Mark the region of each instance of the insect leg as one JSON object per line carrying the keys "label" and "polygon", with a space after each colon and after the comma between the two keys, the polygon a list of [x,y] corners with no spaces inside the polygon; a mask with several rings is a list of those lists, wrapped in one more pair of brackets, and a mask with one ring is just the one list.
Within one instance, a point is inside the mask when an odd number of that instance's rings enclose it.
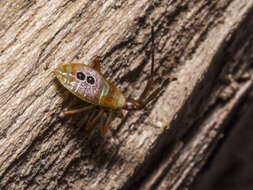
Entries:
{"label": "insect leg", "polygon": [[101,127],[101,134],[104,136],[106,133],[108,129],[108,127],[112,118],[112,117],[114,113],[113,111],[110,111],[108,118],[107,117],[106,122],[104,126],[103,127],[102,129]]}
{"label": "insect leg", "polygon": [[96,59],[95,57],[89,65],[93,68],[99,72],[100,72],[100,61],[98,57],[96,57]]}
{"label": "insect leg", "polygon": [[119,117],[122,121],[124,119],[124,115],[122,111],[123,110],[120,110],[117,115],[117,117]]}
{"label": "insect leg", "polygon": [[[104,109],[100,109],[100,110],[96,116],[92,119],[89,121],[88,122],[86,126],[86,129],[89,129],[93,124],[97,122],[100,117],[104,114]],[[93,117],[94,113],[93,115],[94,111],[92,114]]]}
{"label": "insect leg", "polygon": [[154,69],[154,64],[155,60],[154,55],[155,51],[154,40],[154,28],[152,22],[152,21],[148,16],[148,21],[150,22],[151,28],[151,73],[147,83],[143,91],[139,97],[138,99],[127,98],[125,106],[124,105],[123,109],[130,110],[138,110],[143,108],[146,104],[147,103],[153,99],[160,89],[155,91],[156,92],[152,93],[147,99],[147,93],[150,89],[152,85],[153,81]]}
{"label": "insect leg", "polygon": [[85,127],[88,131],[87,125],[90,121],[91,123],[91,119],[92,121],[95,117],[97,113],[97,109],[93,109],[95,110],[92,110],[91,115],[90,113],[89,118]]}
{"label": "insect leg", "polygon": [[157,89],[145,100],[143,102],[144,105],[148,104],[152,99],[154,99],[161,90],[162,88],[161,87]]}
{"label": "insect leg", "polygon": [[95,105],[90,105],[88,106],[84,106],[86,107],[71,110],[63,111],[63,114],[66,115],[70,115],[82,112],[89,110],[95,107]]}

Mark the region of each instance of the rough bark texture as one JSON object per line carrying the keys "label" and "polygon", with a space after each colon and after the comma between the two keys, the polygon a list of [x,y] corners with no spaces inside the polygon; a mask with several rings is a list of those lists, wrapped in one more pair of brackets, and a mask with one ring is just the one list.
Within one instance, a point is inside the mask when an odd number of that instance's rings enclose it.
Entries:
{"label": "rough bark texture", "polygon": [[[239,105],[252,89],[251,71],[252,53],[252,38],[253,2],[246,0],[214,0],[210,1],[196,0],[162,1],[142,0],[134,1],[116,0],[93,1],[85,0],[67,1],[59,0],[45,1],[41,0],[35,1],[22,0],[18,1],[0,1],[0,167],[0,189],[101,189],[105,190],[122,189],[180,189],[190,184],[222,136],[222,131]],[[140,111],[126,113],[125,119],[121,122],[117,119],[111,123],[110,132],[102,138],[97,130],[101,123],[88,132],[83,129],[90,113],[80,114],[62,118],[58,117],[63,108],[70,108],[83,103],[72,95],[57,82],[52,71],[57,65],[72,62],[88,63],[94,56],[99,56],[103,59],[102,71],[106,77],[122,90],[126,96],[138,97],[145,85],[150,69],[150,27],[146,21],[147,15],[153,19],[155,34],[156,55],[155,70],[157,75],[153,89],[163,86],[163,90],[158,94],[156,99]]]}

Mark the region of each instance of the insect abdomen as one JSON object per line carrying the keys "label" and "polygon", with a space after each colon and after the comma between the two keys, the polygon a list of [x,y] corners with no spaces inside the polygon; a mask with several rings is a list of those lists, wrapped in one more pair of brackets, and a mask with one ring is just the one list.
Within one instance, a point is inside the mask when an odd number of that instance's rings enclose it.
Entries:
{"label": "insect abdomen", "polygon": [[126,100],[122,93],[110,82],[106,80],[104,80],[102,89],[100,93],[99,103],[100,105],[114,109],[122,108],[124,105]]}

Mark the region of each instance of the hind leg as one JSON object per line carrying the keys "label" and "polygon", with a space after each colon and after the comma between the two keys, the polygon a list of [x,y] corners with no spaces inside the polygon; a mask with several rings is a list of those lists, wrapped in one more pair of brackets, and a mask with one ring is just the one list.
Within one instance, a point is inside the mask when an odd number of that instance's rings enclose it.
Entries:
{"label": "hind leg", "polygon": [[112,117],[114,113],[113,111],[110,111],[109,115],[106,120],[105,125],[104,125],[102,129],[101,127],[101,133],[103,137],[106,133],[108,129],[108,127],[112,119]]}
{"label": "hind leg", "polygon": [[70,115],[82,112],[87,111],[95,107],[94,105],[88,105],[90,106],[86,106],[81,108],[69,110],[63,111],[63,114],[66,115]]}
{"label": "hind leg", "polygon": [[99,109],[101,110],[97,113],[99,114],[94,114],[95,112],[92,113],[92,117],[91,118],[88,122],[86,126],[87,131],[92,125],[93,125],[102,117],[104,113],[104,109]]}

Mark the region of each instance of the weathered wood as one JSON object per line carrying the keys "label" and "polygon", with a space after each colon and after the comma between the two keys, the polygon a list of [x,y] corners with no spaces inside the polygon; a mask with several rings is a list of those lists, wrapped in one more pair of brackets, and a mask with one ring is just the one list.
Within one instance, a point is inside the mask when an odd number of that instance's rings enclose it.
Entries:
{"label": "weathered wood", "polygon": [[[230,36],[236,36],[236,31],[240,29],[242,23],[252,11],[253,2],[247,0],[179,1],[150,1],[146,0],[130,1],[89,1],[85,0],[71,1],[8,1],[0,2],[0,145],[0,189],[109,189],[164,189],[168,188],[177,189],[191,182],[212,150],[221,135],[216,131],[222,128],[232,112],[252,86],[247,63],[241,65],[238,58],[236,64],[231,64],[232,60],[224,61],[225,50],[229,47],[232,54],[238,51],[237,44]],[[87,121],[88,113],[63,118],[59,117],[61,110],[82,103],[56,82],[52,71],[57,65],[70,62],[88,63],[94,56],[100,56],[104,62],[102,72],[128,96],[137,97],[145,85],[150,68],[149,52],[150,48],[150,27],[146,21],[147,16],[152,17],[155,29],[156,51],[156,72],[158,76],[155,82],[154,89],[164,85],[164,91],[159,94],[156,99],[143,110],[126,113],[126,118],[121,122],[114,120],[106,137],[100,137],[96,127],[90,132],[85,131],[83,127]],[[218,76],[225,82],[217,84]],[[245,34],[248,35],[250,26],[246,26]],[[238,70],[236,76],[230,69]],[[217,99],[223,99],[223,103],[217,103]],[[168,130],[162,130],[165,125]]]}

